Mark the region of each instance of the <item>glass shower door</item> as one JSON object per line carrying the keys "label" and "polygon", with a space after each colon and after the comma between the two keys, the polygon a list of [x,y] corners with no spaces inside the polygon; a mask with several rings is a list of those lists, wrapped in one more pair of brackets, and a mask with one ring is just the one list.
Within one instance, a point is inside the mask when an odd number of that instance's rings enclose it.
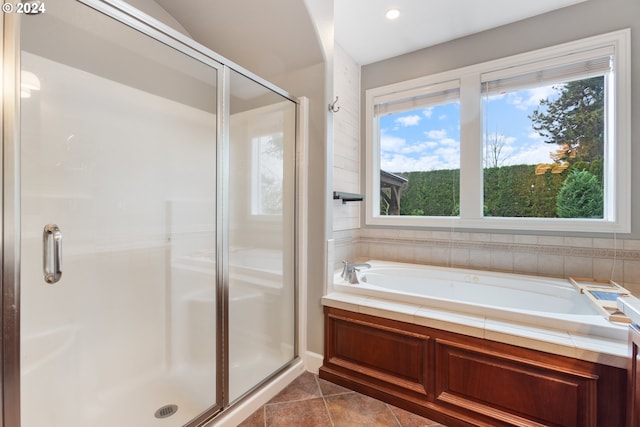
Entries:
{"label": "glass shower door", "polygon": [[282,368],[295,357],[295,310],[294,261],[295,127],[296,106],[293,102],[235,71],[230,72],[229,186],[228,190],[229,244],[228,304],[229,402],[233,402]]}
{"label": "glass shower door", "polygon": [[[220,405],[216,371],[217,352],[216,235],[216,173],[217,69],[178,51],[91,8],[71,0],[48,1],[45,14],[23,17],[21,24],[21,236],[21,427],[129,426],[182,425],[212,407]],[[53,282],[61,272],[58,283],[44,281],[43,266]]]}

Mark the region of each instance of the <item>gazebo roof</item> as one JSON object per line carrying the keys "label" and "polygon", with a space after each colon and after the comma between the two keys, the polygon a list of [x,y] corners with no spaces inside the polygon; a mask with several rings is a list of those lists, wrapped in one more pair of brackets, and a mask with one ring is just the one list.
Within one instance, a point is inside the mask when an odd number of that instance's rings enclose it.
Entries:
{"label": "gazebo roof", "polygon": [[380,187],[397,187],[402,188],[407,187],[408,179],[398,175],[382,170],[380,170]]}

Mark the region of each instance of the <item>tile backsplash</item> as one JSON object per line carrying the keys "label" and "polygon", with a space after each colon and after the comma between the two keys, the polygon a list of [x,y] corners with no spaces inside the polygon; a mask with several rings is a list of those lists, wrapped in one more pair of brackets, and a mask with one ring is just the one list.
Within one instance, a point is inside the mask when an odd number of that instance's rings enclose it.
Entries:
{"label": "tile backsplash", "polygon": [[337,270],[343,259],[356,260],[378,259],[403,262],[467,268],[556,277],[588,277],[613,280],[624,286],[636,295],[640,295],[640,240],[526,235],[508,234],[474,233],[455,231],[427,231],[407,229],[353,229],[334,232],[334,265]]}

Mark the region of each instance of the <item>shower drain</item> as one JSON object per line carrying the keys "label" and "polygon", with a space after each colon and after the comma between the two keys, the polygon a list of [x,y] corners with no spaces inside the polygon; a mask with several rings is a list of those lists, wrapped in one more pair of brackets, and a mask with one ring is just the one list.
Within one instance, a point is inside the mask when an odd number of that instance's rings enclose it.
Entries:
{"label": "shower drain", "polygon": [[163,406],[156,410],[155,414],[155,417],[160,419],[169,417],[170,416],[177,412],[178,408],[178,406],[174,404],[170,404]]}

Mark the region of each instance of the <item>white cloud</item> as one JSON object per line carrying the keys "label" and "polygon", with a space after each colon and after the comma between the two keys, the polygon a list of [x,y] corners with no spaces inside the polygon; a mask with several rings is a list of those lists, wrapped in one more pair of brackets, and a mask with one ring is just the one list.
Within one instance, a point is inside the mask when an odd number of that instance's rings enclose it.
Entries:
{"label": "white cloud", "polygon": [[381,169],[393,172],[423,171],[445,169],[457,169],[460,165],[460,145],[458,141],[450,138],[445,138],[438,140],[432,140],[409,144],[404,141],[401,143],[396,139],[395,141],[389,140],[387,145],[390,149],[381,151]]}
{"label": "white cloud", "polygon": [[430,130],[425,132],[425,135],[429,138],[433,139],[440,140],[446,137],[447,133],[446,130],[442,129],[440,130]]}
{"label": "white cloud", "polygon": [[398,154],[396,154],[388,157],[384,155],[381,159],[381,168],[386,171],[393,172],[425,171],[432,170],[443,169],[440,157],[436,155],[426,156],[416,158]]}
{"label": "white cloud", "polygon": [[510,153],[509,158],[505,160],[505,165],[530,164],[549,163],[551,162],[550,153],[555,148],[548,144],[540,143],[542,144],[531,145],[517,148],[512,152]]}
{"label": "white cloud", "polygon": [[428,141],[425,142],[421,142],[404,146],[400,150],[396,150],[401,154],[410,154],[426,152],[431,151],[429,150],[438,144]]}
{"label": "white cloud", "polygon": [[[381,132],[381,168],[390,172],[425,171],[447,169],[456,169],[460,167],[460,138],[447,126],[454,126],[450,118],[431,108],[426,108],[415,114],[397,117],[392,126],[399,132],[392,135]],[[535,88],[516,91],[490,97],[490,101],[496,100],[495,109],[490,111],[499,114],[504,114],[502,126],[494,133],[485,136],[490,140],[498,138],[501,145],[501,165],[532,164],[547,163],[551,162],[550,153],[558,147],[544,143],[544,138],[531,127],[531,121],[526,118],[528,112],[539,105],[541,99],[555,100],[559,92],[550,85]],[[445,120],[440,124],[434,126],[436,119]],[[413,129],[401,129],[414,125]]]}
{"label": "white cloud", "polygon": [[500,160],[500,165],[504,166],[524,164],[532,164],[547,163],[551,161],[549,154],[554,149],[551,145],[544,143],[540,135],[533,130],[528,135],[528,140],[521,142],[515,137],[497,133],[487,135],[489,141],[493,141],[497,138],[501,145]]}
{"label": "white cloud", "polygon": [[504,146],[514,144],[517,140],[517,138],[512,136],[507,136],[503,134],[496,132],[485,135],[485,144],[492,143],[496,141]]}
{"label": "white cloud", "polygon": [[554,86],[543,86],[530,89],[508,93],[507,96],[507,102],[512,105],[521,110],[526,110],[537,107],[543,99],[553,98],[553,95],[558,94],[557,90],[552,87]]}
{"label": "white cloud", "polygon": [[383,133],[380,140],[380,147],[382,152],[391,151],[400,151],[406,144],[406,140],[403,138],[387,135]]}
{"label": "white cloud", "polygon": [[422,118],[418,115],[410,115],[412,116],[407,116],[399,117],[394,120],[394,123],[398,124],[404,127],[410,126],[414,126],[418,124]]}
{"label": "white cloud", "polygon": [[400,137],[392,136],[382,132],[381,139],[381,169],[392,172],[425,171],[444,169],[456,169],[460,167],[460,142],[448,136],[446,129],[424,131],[425,140],[415,142]]}
{"label": "white cloud", "polygon": [[435,151],[438,155],[440,159],[439,169],[456,169],[460,168],[460,152],[459,147],[441,147]]}
{"label": "white cloud", "polygon": [[451,138],[444,138],[439,141],[440,145],[448,147],[456,147],[458,150],[459,152],[459,141],[455,140]]}
{"label": "white cloud", "polygon": [[434,141],[428,141],[424,143],[426,147],[430,148],[434,148],[438,146],[438,142]]}
{"label": "white cloud", "polygon": [[542,143],[544,142],[544,138],[541,134],[536,131],[532,129],[531,130],[527,136],[527,137],[533,141]]}

